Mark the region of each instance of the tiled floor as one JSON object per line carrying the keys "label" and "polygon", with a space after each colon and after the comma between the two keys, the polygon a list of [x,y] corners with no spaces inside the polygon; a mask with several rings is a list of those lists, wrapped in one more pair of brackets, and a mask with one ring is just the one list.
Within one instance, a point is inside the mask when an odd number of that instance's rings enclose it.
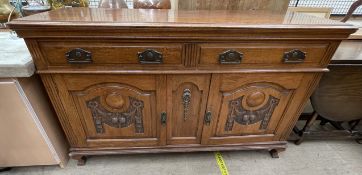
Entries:
{"label": "tiled floor", "polygon": [[[230,175],[239,175],[243,174],[250,175],[299,175],[362,175],[362,144],[358,144],[354,141],[338,140],[340,141],[305,141],[299,147],[290,142],[286,151],[280,154],[280,159],[272,159],[266,151],[243,151],[221,152],[228,168]],[[66,167],[62,169],[56,166],[50,166],[28,167],[14,168],[9,172],[0,174],[18,175],[22,174],[39,175],[80,175],[84,174],[89,175],[95,174],[110,175],[114,174],[121,175],[191,175],[195,174],[202,175],[216,175],[220,174],[213,152],[206,153],[149,154],[137,155],[127,155],[90,157],[87,162],[86,166],[76,166],[76,161],[71,160]]]}

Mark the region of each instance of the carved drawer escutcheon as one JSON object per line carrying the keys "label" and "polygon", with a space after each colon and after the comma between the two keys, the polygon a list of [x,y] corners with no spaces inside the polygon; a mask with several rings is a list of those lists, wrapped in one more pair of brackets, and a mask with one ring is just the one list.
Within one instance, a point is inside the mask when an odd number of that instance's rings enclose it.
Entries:
{"label": "carved drawer escutcheon", "polygon": [[144,133],[143,120],[143,113],[142,113],[144,105],[142,101],[132,97],[129,97],[129,101],[130,103],[129,107],[126,112],[111,112],[102,107],[100,101],[100,97],[96,97],[86,102],[87,103],[87,107],[91,110],[94,123],[96,130],[97,133],[104,133],[103,124],[106,124],[112,127],[118,128],[122,128],[130,126],[133,122],[135,125],[135,129],[136,133]]}

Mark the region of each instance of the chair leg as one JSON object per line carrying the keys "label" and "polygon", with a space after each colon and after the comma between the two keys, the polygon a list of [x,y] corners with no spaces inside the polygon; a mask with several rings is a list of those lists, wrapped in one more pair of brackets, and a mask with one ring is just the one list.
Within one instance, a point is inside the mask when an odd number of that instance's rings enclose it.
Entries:
{"label": "chair leg", "polygon": [[294,133],[299,134],[300,131],[298,127],[296,126],[294,126],[293,131]]}
{"label": "chair leg", "polygon": [[330,124],[338,130],[346,130],[341,124],[343,123],[341,122],[329,121]]}
{"label": "chair leg", "polygon": [[362,144],[362,131],[357,131],[357,133],[355,133],[355,134],[357,138],[355,139],[358,144]]}
{"label": "chair leg", "polygon": [[353,13],[358,7],[362,5],[362,0],[358,0],[354,2],[350,7],[346,15],[341,21],[341,22],[345,22],[351,17]]}
{"label": "chair leg", "polygon": [[361,120],[355,120],[350,122],[349,123],[351,131],[352,130],[353,130],[357,127]]}
{"label": "chair leg", "polygon": [[300,138],[294,142],[296,145],[300,145],[303,141],[306,133],[307,134],[308,134],[310,129],[310,128],[313,124],[317,118],[318,117],[318,113],[314,112],[311,118],[308,119],[302,130],[300,130],[298,135],[299,135]]}
{"label": "chair leg", "polygon": [[328,120],[321,117],[320,121],[321,119],[320,124],[322,126],[323,126],[328,123]]}

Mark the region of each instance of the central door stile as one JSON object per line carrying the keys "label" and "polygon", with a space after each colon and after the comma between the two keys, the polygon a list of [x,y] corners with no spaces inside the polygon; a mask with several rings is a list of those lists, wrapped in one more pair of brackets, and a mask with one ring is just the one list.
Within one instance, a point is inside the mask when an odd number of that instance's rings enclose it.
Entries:
{"label": "central door stile", "polygon": [[159,145],[162,146],[166,145],[167,133],[167,128],[168,122],[166,117],[165,125],[162,120],[164,114],[165,112],[167,117],[167,102],[166,104],[167,98],[167,91],[164,90],[167,89],[167,76],[165,75],[158,75],[157,78],[156,89],[156,93],[157,113],[158,115],[156,116],[161,117],[156,121],[160,121],[158,122],[157,123],[158,133],[160,141],[159,140]]}

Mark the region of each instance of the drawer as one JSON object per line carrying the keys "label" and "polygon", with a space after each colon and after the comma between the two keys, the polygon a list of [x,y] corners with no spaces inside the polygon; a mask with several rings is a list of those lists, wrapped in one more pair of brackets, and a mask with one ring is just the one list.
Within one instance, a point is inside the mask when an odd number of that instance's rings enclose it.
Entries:
{"label": "drawer", "polygon": [[200,44],[200,56],[198,64],[198,67],[203,67],[207,68],[214,67],[243,67],[248,66],[248,68],[265,67],[287,67],[292,65],[293,67],[298,66],[319,66],[324,64],[323,60],[326,56],[326,54],[330,43],[304,43],[300,44],[291,42],[264,42],[262,43],[210,43]]}
{"label": "drawer", "polygon": [[[172,43],[130,43],[106,41],[40,41],[39,45],[44,58],[44,67],[49,66],[81,66],[89,67],[94,66],[117,66],[122,65],[127,66],[127,68],[139,67],[143,68],[169,66],[183,66],[182,53],[182,44]],[[42,68],[41,64],[40,68]]]}

